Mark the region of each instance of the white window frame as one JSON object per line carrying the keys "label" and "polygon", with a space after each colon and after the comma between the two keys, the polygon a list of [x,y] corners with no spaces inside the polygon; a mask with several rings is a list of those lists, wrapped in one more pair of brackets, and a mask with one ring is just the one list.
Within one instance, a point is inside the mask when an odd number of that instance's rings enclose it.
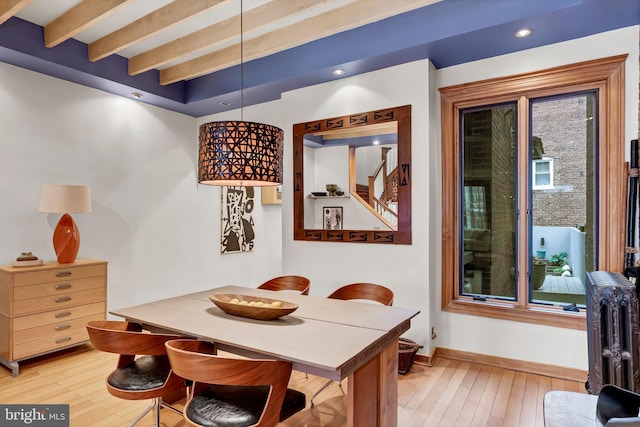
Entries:
{"label": "white window frame", "polygon": [[[532,190],[546,190],[554,188],[554,160],[551,158],[543,157],[542,159],[532,160]],[[549,167],[549,185],[537,185],[537,176],[542,175],[538,173],[538,165],[542,163],[548,163]]]}

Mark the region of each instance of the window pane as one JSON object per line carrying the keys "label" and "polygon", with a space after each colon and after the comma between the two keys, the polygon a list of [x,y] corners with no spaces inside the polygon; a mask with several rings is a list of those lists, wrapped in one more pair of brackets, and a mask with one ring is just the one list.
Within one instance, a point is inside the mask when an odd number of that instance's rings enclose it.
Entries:
{"label": "window pane", "polygon": [[463,238],[463,248],[460,263],[461,276],[460,293],[474,294],[513,299],[516,295],[515,266],[515,232],[516,228],[515,213],[515,126],[514,122],[515,105],[508,105],[464,112],[461,117],[462,123],[462,165],[464,190],[461,195],[461,211],[460,234]]}
{"label": "window pane", "polygon": [[[582,94],[565,97],[539,100],[531,102],[531,137],[540,140],[544,156],[553,159],[553,187],[533,191],[531,197],[532,214],[531,237],[531,299],[536,302],[550,302],[562,304],[575,303],[581,306],[585,305],[585,272],[595,270],[594,255],[594,178],[594,98],[594,94]],[[534,161],[536,165],[532,182],[536,186],[546,185],[543,180],[551,175],[540,174],[546,162]],[[532,148],[532,159],[537,155]]]}
{"label": "window pane", "polygon": [[548,174],[538,174],[536,177],[536,185],[539,186],[546,186],[550,185],[550,175]]}
{"label": "window pane", "polygon": [[549,162],[542,161],[544,162],[539,162],[535,163],[536,167],[536,173],[540,174],[543,173],[548,173],[549,171]]}

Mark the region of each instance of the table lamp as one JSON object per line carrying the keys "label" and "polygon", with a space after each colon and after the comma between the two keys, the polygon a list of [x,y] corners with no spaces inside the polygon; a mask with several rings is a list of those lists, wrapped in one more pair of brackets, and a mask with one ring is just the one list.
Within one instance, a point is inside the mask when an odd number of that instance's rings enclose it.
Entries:
{"label": "table lamp", "polygon": [[58,263],[62,264],[71,263],[75,261],[78,252],[80,241],[80,237],[78,228],[69,213],[87,213],[91,212],[91,205],[90,190],[88,186],[43,184],[39,204],[39,211],[49,213],[61,213],[63,214],[56,226],[53,236],[53,243],[57,258]]}

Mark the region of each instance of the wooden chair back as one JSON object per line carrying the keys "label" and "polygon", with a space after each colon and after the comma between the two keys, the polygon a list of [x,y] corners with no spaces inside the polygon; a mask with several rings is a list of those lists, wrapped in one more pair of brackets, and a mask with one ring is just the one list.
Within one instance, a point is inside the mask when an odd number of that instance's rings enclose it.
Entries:
{"label": "wooden chair back", "polygon": [[299,291],[303,295],[308,295],[310,288],[310,280],[306,277],[295,275],[287,275],[276,277],[265,282],[258,287],[260,289],[272,290],[276,291],[285,290],[294,290]]}
{"label": "wooden chair back", "polygon": [[[137,356],[166,356],[165,342],[185,337],[177,335],[142,332],[141,325],[132,322],[122,321],[90,321],[86,326],[92,344],[98,350],[119,355],[116,369],[122,368],[133,362]],[[157,389],[137,391],[125,390],[113,387],[107,381],[107,388],[110,394],[123,399],[134,400],[141,400],[153,398],[179,392],[183,387],[183,381],[172,372],[168,377],[163,387]]]}
{"label": "wooden chair back", "polygon": [[135,323],[123,321],[91,321],[86,324],[90,339],[95,348],[101,351],[123,355],[148,355],[157,356],[166,354],[166,349],[164,343],[169,340],[183,338],[182,336],[170,334],[159,334],[142,332],[141,326]]}
{"label": "wooden chair back", "polygon": [[292,368],[291,363],[282,361],[270,360],[227,358],[216,356],[213,344],[201,341],[187,340],[173,340],[166,343],[167,352],[172,368],[176,374],[183,378],[194,381],[192,395],[197,395],[199,390],[210,384],[244,386],[270,385],[271,390],[261,417],[255,427],[271,427],[278,424],[281,410],[291,373]]}
{"label": "wooden chair back", "polygon": [[357,299],[372,300],[384,305],[391,306],[393,303],[394,295],[392,291],[386,287],[378,284],[370,283],[353,283],[341,287],[332,292],[327,298],[346,300]]}

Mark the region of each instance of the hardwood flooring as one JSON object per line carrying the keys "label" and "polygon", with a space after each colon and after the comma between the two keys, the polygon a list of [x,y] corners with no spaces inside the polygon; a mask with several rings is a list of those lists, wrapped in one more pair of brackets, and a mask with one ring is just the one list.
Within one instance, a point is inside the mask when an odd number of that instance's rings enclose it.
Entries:
{"label": "hardwood flooring", "polygon": [[[502,368],[438,358],[432,367],[416,364],[408,375],[399,375],[398,427],[473,426],[543,426],[542,405],[544,394],[550,390],[566,390],[586,393],[582,383],[520,372]],[[115,365],[117,356],[96,351],[89,345],[20,363],[20,377],[12,378],[9,370],[0,368],[0,404],[70,404],[70,426],[75,427],[104,426],[125,426],[148,406],[146,401],[125,401],[109,395],[103,382]],[[317,427],[324,426],[339,427],[345,425],[346,398],[337,384],[333,384],[317,397],[315,406],[310,408],[309,397],[327,381],[310,375],[307,379],[304,373],[294,372],[289,385],[307,394],[307,408],[279,425],[281,427]],[[163,427],[185,426],[179,415],[163,409],[161,418]],[[142,427],[153,426],[154,416],[148,413],[138,425]],[[347,393],[347,381],[343,381],[342,387]]]}

